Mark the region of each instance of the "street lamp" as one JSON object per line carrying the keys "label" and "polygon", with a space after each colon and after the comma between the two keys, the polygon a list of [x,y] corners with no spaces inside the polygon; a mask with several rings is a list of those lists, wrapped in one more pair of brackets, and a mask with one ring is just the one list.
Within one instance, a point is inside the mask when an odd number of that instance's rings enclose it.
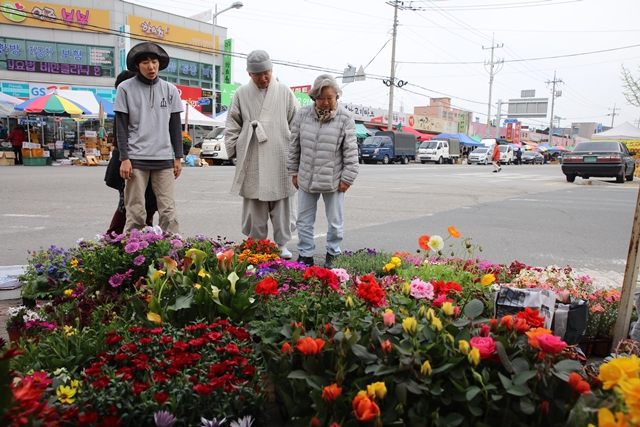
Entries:
{"label": "street lamp", "polygon": [[215,7],[214,12],[212,16],[212,55],[213,53],[212,62],[212,87],[213,91],[212,108],[213,116],[215,119],[216,111],[216,106],[217,94],[218,90],[216,86],[215,75],[216,55],[215,38],[216,20],[217,16],[229,10],[234,9],[239,9],[243,7],[243,2],[237,1],[230,6],[217,12],[217,4]]}

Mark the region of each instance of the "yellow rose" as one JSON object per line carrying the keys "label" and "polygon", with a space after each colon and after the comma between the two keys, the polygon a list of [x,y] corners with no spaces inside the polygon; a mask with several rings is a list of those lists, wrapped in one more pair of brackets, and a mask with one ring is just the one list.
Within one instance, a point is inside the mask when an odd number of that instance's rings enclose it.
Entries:
{"label": "yellow rose", "polygon": [[618,382],[631,378],[638,378],[638,373],[640,369],[640,360],[634,355],[631,357],[626,357],[616,358],[607,363],[603,364],[600,368],[600,372],[598,377],[603,383],[603,389],[608,391],[620,383]]}
{"label": "yellow rose", "polygon": [[435,316],[435,312],[433,308],[429,308],[427,311],[425,316],[427,320],[430,320],[437,316]]}
{"label": "yellow rose", "polygon": [[395,265],[396,267],[401,265],[401,259],[398,257],[392,257],[391,259],[391,263]]}
{"label": "yellow rose", "polygon": [[421,373],[426,376],[430,376],[432,374],[432,370],[433,371],[429,361],[427,359],[422,365],[421,369]]}
{"label": "yellow rose", "polygon": [[395,269],[396,265],[392,263],[388,263],[383,267],[383,271],[388,272],[389,272],[394,269]]}
{"label": "yellow rose", "polygon": [[490,274],[486,274],[482,277],[481,282],[482,286],[485,287],[493,283],[496,279],[494,275],[489,273]]}
{"label": "yellow rose", "polygon": [[470,351],[470,345],[468,341],[464,340],[460,340],[459,343],[459,349],[460,353],[464,355],[468,355]]}
{"label": "yellow rose", "polygon": [[425,318],[427,314],[427,310],[425,306],[423,305],[422,305],[419,310],[418,314],[419,316]]}
{"label": "yellow rose", "polygon": [[354,307],[354,303],[352,297],[350,296],[348,296],[346,300],[345,305],[347,309],[352,309]]}
{"label": "yellow rose", "polygon": [[406,317],[402,322],[403,330],[407,333],[411,335],[415,335],[417,332],[417,322],[415,318],[413,317]]}
{"label": "yellow rose", "polygon": [[449,316],[453,315],[454,311],[454,308],[452,303],[450,302],[444,302],[441,307],[441,308],[445,315]]}
{"label": "yellow rose", "polygon": [[408,296],[410,295],[411,291],[411,290],[410,286],[408,282],[404,282],[402,286],[402,291],[403,295]]}
{"label": "yellow rose", "polygon": [[474,347],[469,352],[467,357],[468,357],[469,362],[474,364],[476,366],[479,364],[480,360],[480,353],[479,349]]}
{"label": "yellow rose", "polygon": [[630,378],[630,379],[619,382],[619,386],[622,391],[627,407],[631,410],[635,409],[636,413],[640,412],[640,378]]}
{"label": "yellow rose", "polygon": [[441,321],[438,317],[434,317],[431,319],[431,323],[430,326],[432,330],[437,331],[442,331],[443,326]]}
{"label": "yellow rose", "polygon": [[377,397],[378,399],[382,399],[386,396],[387,392],[387,390],[384,382],[377,382],[367,386],[367,394],[372,397]]}

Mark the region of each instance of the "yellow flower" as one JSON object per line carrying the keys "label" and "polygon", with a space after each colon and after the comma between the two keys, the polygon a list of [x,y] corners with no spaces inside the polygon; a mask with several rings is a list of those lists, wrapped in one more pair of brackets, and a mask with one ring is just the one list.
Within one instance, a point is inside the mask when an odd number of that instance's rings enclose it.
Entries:
{"label": "yellow flower", "polygon": [[158,324],[161,325],[163,324],[161,317],[159,314],[151,312],[150,311],[147,315],[148,320],[149,320]]}
{"label": "yellow flower", "polygon": [[73,294],[73,290],[69,289],[67,289],[64,291],[64,295],[68,297],[71,297]]}
{"label": "yellow flower", "polygon": [[496,279],[494,275],[490,273],[489,274],[485,274],[482,278],[481,283],[483,287],[485,287],[493,283]]}
{"label": "yellow flower", "polygon": [[384,382],[377,382],[367,386],[367,394],[372,397],[377,397],[378,399],[382,399],[386,396],[387,392],[387,390]]}
{"label": "yellow flower", "polygon": [[[627,425],[626,420],[622,412],[617,412],[615,418],[612,412],[607,408],[601,408],[598,412],[598,427],[626,427]],[[616,417],[618,421],[615,420]]]}
{"label": "yellow flower", "polygon": [[422,305],[419,310],[418,315],[421,317],[426,317],[427,313],[427,311],[426,306]]}
{"label": "yellow flower", "polygon": [[474,364],[476,366],[479,364],[480,360],[480,352],[478,348],[473,347],[469,352],[467,357],[468,357],[469,362]]}
{"label": "yellow flower", "polygon": [[398,257],[392,257],[391,259],[391,263],[395,265],[396,267],[401,265],[402,260]]}
{"label": "yellow flower", "polygon": [[402,294],[406,296],[409,296],[411,292],[411,290],[410,286],[408,282],[404,282],[402,286]]}
{"label": "yellow flower", "polygon": [[206,273],[204,269],[201,269],[199,273],[198,272],[198,276],[203,278],[206,277],[210,277],[210,274]]}
{"label": "yellow flower", "polygon": [[396,265],[392,263],[386,263],[382,270],[386,272],[390,272],[391,270],[395,269]]}
{"label": "yellow flower", "polygon": [[415,318],[413,317],[407,317],[402,321],[402,325],[405,332],[411,335],[415,335],[417,332],[417,322]]}
{"label": "yellow flower", "polygon": [[432,374],[432,370],[433,371],[429,361],[427,359],[422,365],[421,369],[421,373],[426,376],[430,376]]}
{"label": "yellow flower", "polygon": [[367,394],[368,394],[366,390],[361,390],[356,394],[359,396],[367,396]]}
{"label": "yellow flower", "polygon": [[445,315],[449,316],[453,315],[454,311],[454,308],[452,303],[450,302],[444,302],[441,307],[441,308]]}
{"label": "yellow flower", "polygon": [[158,270],[153,273],[151,280],[155,282],[155,281],[159,280],[159,278],[165,275],[165,272],[161,270]]}
{"label": "yellow flower", "polygon": [[640,369],[640,360],[634,355],[631,357],[626,357],[616,358],[605,364],[601,365],[598,377],[603,383],[603,389],[608,390],[614,387],[624,380],[631,378],[638,378],[638,373]]}
{"label": "yellow flower", "polygon": [[78,264],[78,260],[76,259],[74,259],[70,261],[70,264],[72,267],[76,267]]}
{"label": "yellow flower", "polygon": [[404,307],[400,307],[399,312],[400,310],[400,313],[407,315],[408,313],[408,312]]}
{"label": "yellow flower", "polygon": [[430,320],[434,318],[435,316],[435,310],[434,312],[433,308],[429,308],[427,311],[425,316],[427,320]]}
{"label": "yellow flower", "polygon": [[71,388],[75,389],[79,388],[79,380],[71,380],[70,383]]}
{"label": "yellow flower", "polygon": [[168,273],[170,273],[175,269],[177,268],[177,262],[172,258],[168,256],[164,256],[163,258],[164,266]]}
{"label": "yellow flower", "polygon": [[201,288],[201,284],[196,283],[195,285],[194,283],[194,287],[197,289],[200,289]]}
{"label": "yellow flower", "polygon": [[345,331],[345,335],[351,335],[350,329],[348,327]]}
{"label": "yellow flower", "polygon": [[438,317],[434,317],[431,319],[431,323],[430,326],[432,330],[437,331],[442,331],[443,326],[441,321]]}
{"label": "yellow flower", "polygon": [[470,345],[468,341],[464,340],[460,340],[459,343],[459,351],[464,355],[468,355],[470,351]]}
{"label": "yellow flower", "polygon": [[347,309],[352,309],[354,307],[354,303],[352,297],[350,296],[348,296],[346,300],[345,305]]}
{"label": "yellow flower", "polygon": [[72,326],[68,325],[64,325],[63,328],[66,338],[76,334],[76,332]]}
{"label": "yellow flower", "polygon": [[622,391],[627,407],[638,414],[640,411],[640,378],[630,378],[630,379],[619,382],[619,386]]}
{"label": "yellow flower", "polygon": [[217,286],[212,286],[212,294],[214,298],[219,298],[219,288],[215,287]]}
{"label": "yellow flower", "polygon": [[67,386],[62,385],[57,388],[56,393],[60,402],[69,404],[73,403],[75,399],[73,398],[75,395],[77,390],[78,389]]}
{"label": "yellow flower", "polygon": [[232,287],[235,289],[235,286],[237,282],[239,279],[239,277],[235,271],[234,271],[230,273],[227,278],[230,282]]}

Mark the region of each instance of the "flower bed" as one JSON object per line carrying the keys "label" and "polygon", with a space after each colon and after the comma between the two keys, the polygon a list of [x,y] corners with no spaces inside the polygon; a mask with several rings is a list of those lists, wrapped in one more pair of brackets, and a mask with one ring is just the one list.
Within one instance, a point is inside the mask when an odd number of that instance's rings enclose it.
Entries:
{"label": "flower bed", "polygon": [[[184,239],[151,229],[125,236],[102,236],[95,242],[82,242],[69,251],[53,248],[35,253],[23,278],[26,297],[51,297],[50,303],[30,309],[15,308],[9,326],[23,330],[37,318],[38,326],[53,325],[37,344],[25,339],[0,361],[0,368],[10,363],[16,377],[13,404],[4,415],[8,420],[28,419],[51,426],[56,417],[74,425],[218,425],[220,421],[265,425],[266,380],[268,376],[282,411],[294,424],[326,426],[393,425],[478,426],[565,425],[576,417],[576,408],[591,408],[582,419],[595,424],[604,401],[593,368],[588,378],[579,362],[580,352],[543,327],[544,319],[537,310],[527,308],[516,314],[494,319],[493,296],[500,285],[553,289],[559,297],[586,297],[604,309],[597,325],[606,328],[619,299],[611,289],[596,289],[592,279],[576,276],[570,268],[533,268],[517,262],[503,266],[475,258],[479,246],[450,226],[447,237],[421,236],[418,253],[381,253],[369,248],[336,257],[333,271],[282,260],[273,242],[248,240],[238,245],[202,237]],[[620,412],[632,414],[633,404],[629,398],[619,405]]]}

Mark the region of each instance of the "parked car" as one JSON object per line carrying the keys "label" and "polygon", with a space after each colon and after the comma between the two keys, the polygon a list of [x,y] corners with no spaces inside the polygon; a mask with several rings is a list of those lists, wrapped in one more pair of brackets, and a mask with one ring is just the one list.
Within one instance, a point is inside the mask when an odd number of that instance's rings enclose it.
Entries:
{"label": "parked car", "polygon": [[471,164],[475,163],[478,164],[483,164],[485,165],[491,163],[491,156],[493,152],[493,147],[478,147],[469,154],[468,159],[468,163]]}
{"label": "parked car", "polygon": [[635,161],[632,156],[636,154],[635,152],[629,152],[625,144],[617,141],[606,141],[590,141],[580,142],[571,153],[564,154],[562,164],[562,171],[565,175],[568,182],[574,182],[577,176],[587,179],[591,177],[615,177],[617,183],[624,183],[625,179],[628,181],[632,181],[634,177],[635,167]]}
{"label": "parked car", "polygon": [[521,160],[523,164],[541,164],[541,166],[544,162],[544,157],[539,153],[535,151],[526,151],[522,153]]}
{"label": "parked car", "polygon": [[220,165],[227,164],[236,165],[236,159],[235,155],[230,158],[227,153],[224,137],[225,129],[223,128],[214,128],[204,139],[201,145],[201,149],[200,158],[212,159],[214,164]]}

